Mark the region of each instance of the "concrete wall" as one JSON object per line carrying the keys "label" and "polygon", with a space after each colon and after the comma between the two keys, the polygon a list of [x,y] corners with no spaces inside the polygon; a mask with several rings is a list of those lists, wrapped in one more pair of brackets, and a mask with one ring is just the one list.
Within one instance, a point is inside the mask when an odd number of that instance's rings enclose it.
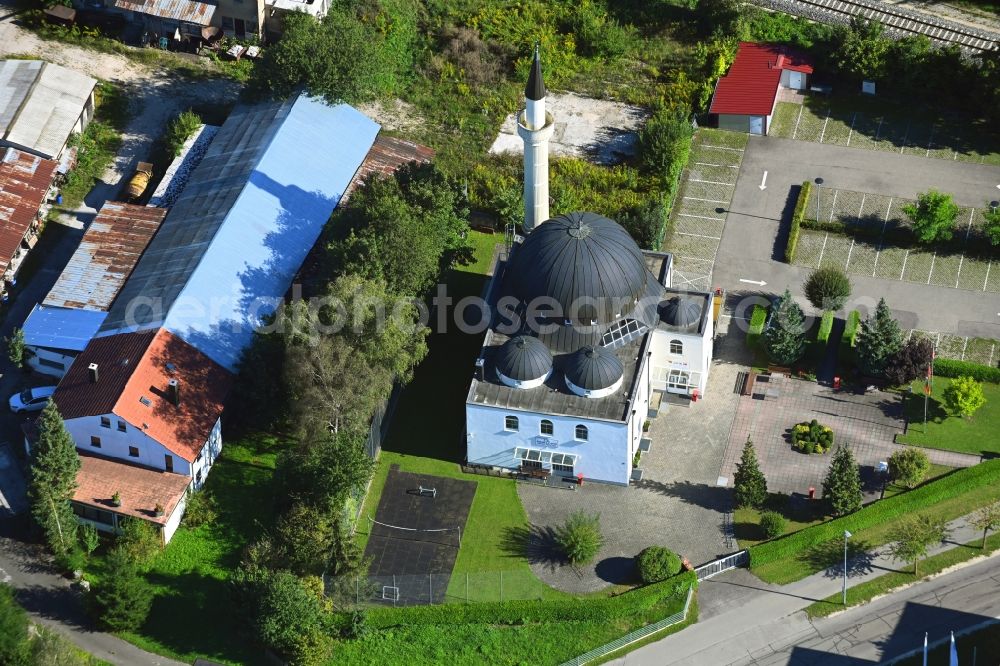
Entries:
{"label": "concrete wall", "polygon": [[221,433],[221,418],[215,424],[212,431],[201,452],[192,465],[192,484],[195,489],[200,489],[203,485],[213,464],[221,452],[223,444]]}
{"label": "concrete wall", "polygon": [[[101,426],[100,416],[81,417],[67,420],[66,426],[79,449],[92,452],[106,457],[115,458],[165,471],[165,455],[173,456],[173,472],[192,477],[191,464],[150,437],[145,432],[129,423],[126,423],[126,432],[119,432],[118,423],[121,419],[113,414],[106,414],[111,423],[111,428]],[[139,451],[139,457],[129,457],[128,446],[136,446]],[[91,445],[91,436],[101,437],[101,448],[96,448]]]}
{"label": "concrete wall", "polygon": [[[627,485],[631,471],[631,459],[630,430],[634,430],[632,418],[627,422],[614,422],[534,413],[469,403],[466,407],[467,462],[515,469],[521,462],[515,458],[515,448],[520,447],[559,453],[569,453],[577,455],[574,473],[584,475],[585,479]],[[519,418],[519,432],[509,432],[504,429],[505,419],[509,415]],[[587,426],[589,432],[587,442],[575,441],[575,427],[579,424]],[[553,421],[553,436],[541,436],[540,423],[543,418]],[[639,432],[646,413],[643,409],[638,425]]]}
{"label": "concrete wall", "polygon": [[179,526],[186,507],[187,494],[185,494],[174,510],[163,527],[161,533],[164,545],[169,542]]}
{"label": "concrete wall", "polygon": [[[73,360],[76,356],[76,352],[72,352],[67,350],[58,350],[44,347],[26,346],[26,350],[31,352],[27,359],[27,364],[35,371],[58,378],[62,378],[68,370]],[[43,364],[41,360],[63,365],[62,369]]]}

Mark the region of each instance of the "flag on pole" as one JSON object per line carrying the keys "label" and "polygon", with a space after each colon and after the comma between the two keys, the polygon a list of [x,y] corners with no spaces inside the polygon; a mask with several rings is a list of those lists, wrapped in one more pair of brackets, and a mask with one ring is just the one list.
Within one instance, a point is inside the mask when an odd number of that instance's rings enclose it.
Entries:
{"label": "flag on pole", "polygon": [[950,653],[949,666],[958,666],[959,663],[956,645],[953,632],[951,632],[951,638]]}
{"label": "flag on pole", "polygon": [[928,635],[926,631],[925,636],[923,648],[923,666],[927,666],[928,652]]}

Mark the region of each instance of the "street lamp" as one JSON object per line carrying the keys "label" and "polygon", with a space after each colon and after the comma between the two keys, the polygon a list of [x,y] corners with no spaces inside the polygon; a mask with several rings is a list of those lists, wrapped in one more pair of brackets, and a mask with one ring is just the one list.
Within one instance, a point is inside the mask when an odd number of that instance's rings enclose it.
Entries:
{"label": "street lamp", "polygon": [[820,201],[821,187],[825,180],[821,177],[817,177],[814,181],[817,186],[816,209],[816,221],[819,222],[820,212]]}
{"label": "street lamp", "polygon": [[843,605],[847,606],[847,587],[848,567],[847,562],[848,544],[848,540],[853,535],[848,531],[844,529],[844,553],[843,588],[842,597]]}
{"label": "street lamp", "polygon": [[1000,207],[1000,201],[994,200],[993,199],[990,203],[991,212],[995,214],[997,211],[998,207]]}

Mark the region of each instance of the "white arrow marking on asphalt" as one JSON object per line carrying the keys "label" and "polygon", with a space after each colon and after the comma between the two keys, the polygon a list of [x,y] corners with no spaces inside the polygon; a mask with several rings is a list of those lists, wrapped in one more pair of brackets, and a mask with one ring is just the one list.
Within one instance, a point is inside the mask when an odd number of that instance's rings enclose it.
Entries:
{"label": "white arrow marking on asphalt", "polygon": [[744,279],[740,279],[740,282],[757,285],[760,286],[765,286],[767,283],[764,281],[759,281]]}
{"label": "white arrow marking on asphalt", "polygon": [[766,170],[763,173],[762,181],[760,186],[758,187],[762,191],[766,189],[766,181],[768,173]]}

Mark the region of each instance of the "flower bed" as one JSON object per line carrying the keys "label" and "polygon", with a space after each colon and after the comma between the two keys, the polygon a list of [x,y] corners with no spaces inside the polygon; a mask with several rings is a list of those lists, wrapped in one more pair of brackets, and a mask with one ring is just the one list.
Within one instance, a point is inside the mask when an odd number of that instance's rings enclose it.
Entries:
{"label": "flower bed", "polygon": [[815,453],[822,454],[828,452],[833,445],[833,432],[831,428],[821,424],[814,419],[810,422],[803,422],[796,425],[792,428],[792,445],[798,451],[809,454]]}

